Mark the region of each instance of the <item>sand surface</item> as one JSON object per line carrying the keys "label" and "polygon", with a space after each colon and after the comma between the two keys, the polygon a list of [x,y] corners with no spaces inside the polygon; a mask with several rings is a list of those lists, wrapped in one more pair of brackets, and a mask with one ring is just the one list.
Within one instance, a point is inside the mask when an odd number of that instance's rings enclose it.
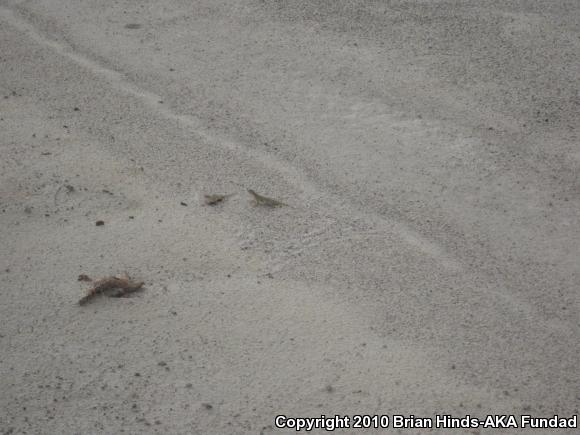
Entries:
{"label": "sand surface", "polygon": [[[580,392],[580,4],[577,0],[405,1],[322,0],[0,1],[0,433],[5,434],[247,434],[293,433],[274,428],[274,416],[375,415],[455,416],[501,414],[544,416],[579,414]],[[77,303],[92,283],[76,281],[80,273],[96,279],[125,273],[145,283],[143,291],[126,298],[98,298],[82,308]],[[289,204],[280,208],[254,207],[247,188]],[[338,433],[424,433],[422,429],[346,430]],[[204,194],[235,194],[217,206],[204,206]],[[451,433],[519,433],[520,429],[463,429]]]}

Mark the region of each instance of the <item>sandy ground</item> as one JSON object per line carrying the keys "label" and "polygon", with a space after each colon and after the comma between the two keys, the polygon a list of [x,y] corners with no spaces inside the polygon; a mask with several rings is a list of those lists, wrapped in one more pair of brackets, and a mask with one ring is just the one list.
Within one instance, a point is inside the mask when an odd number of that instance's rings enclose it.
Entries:
{"label": "sandy ground", "polygon": [[[56,434],[185,433],[205,434],[292,433],[274,428],[275,415],[302,416],[373,414],[484,416],[490,414],[575,415],[580,407],[580,141],[580,4],[575,0],[406,1],[320,0],[22,1],[0,0],[0,433]],[[80,273],[96,278],[125,272],[146,282],[144,290],[130,298],[101,298],[82,308],[76,303],[91,284],[76,281]],[[275,209],[252,206],[246,187],[289,204]],[[220,206],[203,206],[203,194],[236,193]],[[464,429],[453,433],[512,433],[520,430]],[[391,429],[369,433],[424,433],[423,429]]]}

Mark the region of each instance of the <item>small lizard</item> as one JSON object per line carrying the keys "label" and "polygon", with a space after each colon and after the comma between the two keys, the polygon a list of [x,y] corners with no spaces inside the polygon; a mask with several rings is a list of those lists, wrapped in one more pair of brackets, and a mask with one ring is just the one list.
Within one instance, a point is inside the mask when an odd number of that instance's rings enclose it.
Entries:
{"label": "small lizard", "polygon": [[288,206],[288,205],[284,203],[277,200],[260,195],[253,190],[251,189],[247,189],[247,191],[253,196],[256,205],[260,206],[277,207]]}
{"label": "small lizard", "polygon": [[234,195],[233,193],[231,194],[214,194],[204,195],[205,200],[204,201],[205,205],[209,205],[212,206],[222,202],[226,199]]}
{"label": "small lizard", "polygon": [[131,281],[129,277],[121,278],[112,276],[101,279],[95,282],[94,286],[86,293],[88,294],[79,300],[79,305],[84,305],[98,295],[105,295],[109,297],[123,297],[127,294],[140,290],[143,286],[145,282],[137,282]]}

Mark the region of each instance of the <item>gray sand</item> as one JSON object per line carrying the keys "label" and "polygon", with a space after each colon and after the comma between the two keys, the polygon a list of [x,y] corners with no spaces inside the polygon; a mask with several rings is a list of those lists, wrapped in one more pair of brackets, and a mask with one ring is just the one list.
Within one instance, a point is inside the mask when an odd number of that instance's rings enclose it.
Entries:
{"label": "gray sand", "polygon": [[[273,428],[275,415],[302,416],[374,414],[485,416],[489,414],[574,415],[580,406],[580,141],[580,4],[577,0],[414,1],[312,0],[32,1],[0,0],[0,433],[83,434],[149,433],[198,434],[293,433]],[[126,273],[146,283],[143,291],[128,298],[100,298],[81,308],[77,303],[91,284],[77,281],[79,273],[98,278]],[[253,206],[247,187],[290,206],[274,208]],[[216,206],[204,206],[204,194],[237,193]],[[473,429],[471,434],[516,433],[521,430]]]}

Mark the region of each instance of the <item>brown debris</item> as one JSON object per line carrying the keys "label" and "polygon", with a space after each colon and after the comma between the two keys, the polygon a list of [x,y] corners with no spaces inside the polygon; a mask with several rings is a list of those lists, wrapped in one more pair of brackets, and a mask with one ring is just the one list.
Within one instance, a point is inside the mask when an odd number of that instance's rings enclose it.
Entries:
{"label": "brown debris", "polygon": [[111,276],[99,280],[95,282],[93,287],[87,291],[87,295],[79,300],[79,305],[84,305],[97,296],[102,295],[110,297],[124,297],[129,294],[139,290],[143,287],[144,282],[139,282],[133,281],[127,276],[122,278]]}
{"label": "brown debris", "polygon": [[78,277],[78,281],[84,281],[88,282],[92,281],[90,277],[88,275],[84,274],[80,274]]}

